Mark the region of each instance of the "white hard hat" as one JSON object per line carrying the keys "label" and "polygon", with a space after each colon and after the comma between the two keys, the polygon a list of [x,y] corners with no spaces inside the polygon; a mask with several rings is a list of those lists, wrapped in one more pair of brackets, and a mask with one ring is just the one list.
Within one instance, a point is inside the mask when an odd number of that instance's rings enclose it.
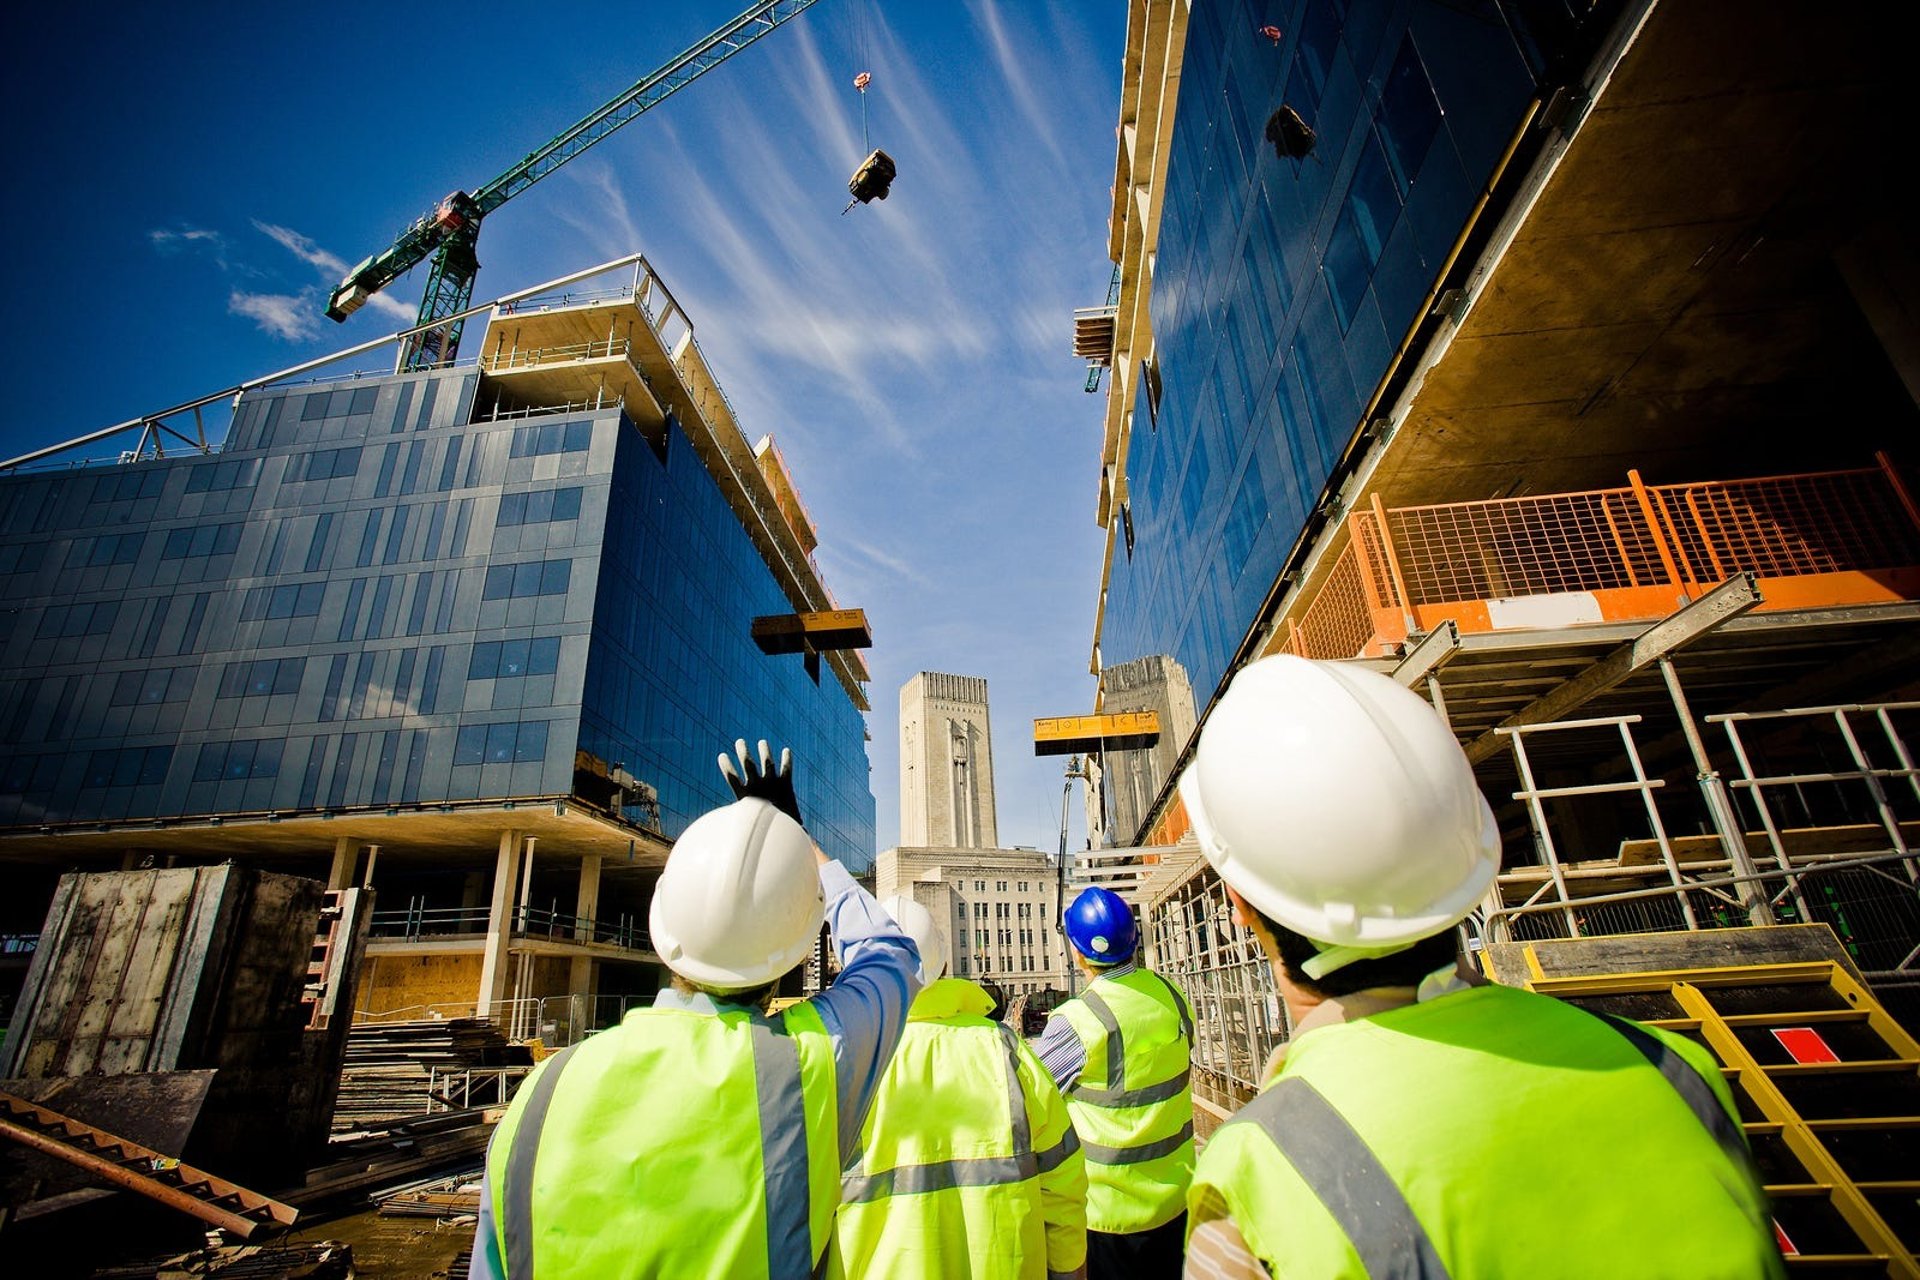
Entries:
{"label": "white hard hat", "polygon": [[811,841],[801,826],[765,800],[750,797],[712,811],[692,822],[674,845],[654,892],[649,915],[651,938],[659,955],[673,972],[691,983],[723,991],[742,990],[770,983],[803,961],[815,943],[824,919],[824,897]]}
{"label": "white hard hat", "polygon": [[1394,950],[1442,931],[1462,919],[1486,892],[1499,868],[1499,836],[1493,816],[1452,733],[1421,698],[1387,677],[1352,665],[1280,655],[1255,662],[1237,675],[1209,717],[1179,790],[1203,851],[1224,882],[1270,919],[1313,941],[1332,947]]}
{"label": "white hard hat", "polygon": [[949,951],[946,935],[927,908],[905,895],[896,894],[883,901],[881,906],[913,941],[919,952],[922,984],[929,984],[945,976],[949,961]]}

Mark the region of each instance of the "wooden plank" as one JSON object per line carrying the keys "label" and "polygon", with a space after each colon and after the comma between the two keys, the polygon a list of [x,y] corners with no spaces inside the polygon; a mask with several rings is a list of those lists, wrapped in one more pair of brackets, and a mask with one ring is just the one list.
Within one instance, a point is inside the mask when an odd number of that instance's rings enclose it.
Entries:
{"label": "wooden plank", "polygon": [[113,992],[98,1053],[96,1070],[109,1075],[174,1066],[150,1061],[157,1015],[169,988],[177,982],[174,962],[181,940],[181,932],[195,895],[198,877],[163,874],[152,880],[119,974],[98,976],[113,982]]}

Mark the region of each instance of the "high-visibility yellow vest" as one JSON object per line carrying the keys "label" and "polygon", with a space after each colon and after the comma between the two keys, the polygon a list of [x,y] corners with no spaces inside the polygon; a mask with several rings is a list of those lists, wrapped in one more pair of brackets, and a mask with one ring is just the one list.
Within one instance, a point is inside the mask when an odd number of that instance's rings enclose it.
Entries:
{"label": "high-visibility yellow vest", "polygon": [[1748,1277],[1783,1275],[1767,1208],[1720,1072],[1705,1050],[1677,1035],[1599,1017],[1548,997],[1492,984],[1310,1032],[1290,1048],[1282,1069],[1256,1099],[1212,1135],[1199,1159],[1191,1198],[1197,1206],[1219,1195],[1250,1250],[1277,1275],[1469,1277],[1506,1275]]}
{"label": "high-visibility yellow vest", "polygon": [[622,1022],[541,1063],[522,1086],[492,1140],[487,1161],[494,1219],[507,1280],[613,1280],[624,1277],[717,1276],[804,1280],[824,1251],[838,1194],[837,1100],[831,1043],[817,1010],[803,1002],[771,1018],[724,1006],[717,1014],[653,1008],[630,1011]]}
{"label": "high-visibility yellow vest", "polygon": [[1059,1094],[1038,1059],[1011,1029],[988,1018],[992,999],[973,982],[948,977],[921,991],[865,1122],[861,1152],[842,1177],[842,1196],[829,1257],[828,1277],[938,1278],[963,1275],[976,1280],[1032,1280],[1078,1268],[1085,1260],[1084,1177],[1078,1143]]}
{"label": "high-visibility yellow vest", "polygon": [[1066,1099],[1088,1165],[1088,1229],[1111,1234],[1138,1233],[1167,1223],[1184,1211],[1186,1194],[1194,1165],[1193,1114],[1189,1080],[1193,1025],[1187,999],[1165,979],[1145,968],[1122,976],[1096,978],[1081,995],[1055,1010],[1070,1023],[1087,1051],[1086,1064]]}

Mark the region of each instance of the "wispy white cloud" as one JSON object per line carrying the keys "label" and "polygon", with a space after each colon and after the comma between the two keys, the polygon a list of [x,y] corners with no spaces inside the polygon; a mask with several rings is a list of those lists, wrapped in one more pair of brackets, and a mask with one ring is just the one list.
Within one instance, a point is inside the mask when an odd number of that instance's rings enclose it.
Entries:
{"label": "wispy white cloud", "polygon": [[287,341],[304,341],[319,337],[321,313],[316,304],[316,290],[293,295],[250,293],[234,289],[229,298],[229,313],[250,318],[264,332]]}
{"label": "wispy white cloud", "polygon": [[216,230],[183,225],[176,228],[154,228],[147,233],[150,243],[159,251],[172,252],[191,247],[221,248],[224,244],[224,237]]}
{"label": "wispy white cloud", "polygon": [[975,2],[968,5],[985,33],[1002,85],[1018,109],[1028,132],[1049,154],[1056,170],[1067,166],[1066,150],[1058,133],[1057,123],[1061,114],[1042,102],[1035,86],[1047,79],[1031,74],[1048,63],[1034,51],[1018,48],[996,4]]}
{"label": "wispy white cloud", "polygon": [[[330,288],[346,276],[350,266],[341,257],[319,245],[309,237],[293,229],[253,218],[253,226],[320,274],[324,285]],[[382,291],[369,298],[366,305],[397,320],[410,323],[417,317],[417,307]]]}
{"label": "wispy white cloud", "polygon": [[318,246],[312,239],[293,229],[253,219],[252,224],[256,229],[276,242],[297,258],[335,280],[344,276],[347,270],[347,263],[338,256]]}

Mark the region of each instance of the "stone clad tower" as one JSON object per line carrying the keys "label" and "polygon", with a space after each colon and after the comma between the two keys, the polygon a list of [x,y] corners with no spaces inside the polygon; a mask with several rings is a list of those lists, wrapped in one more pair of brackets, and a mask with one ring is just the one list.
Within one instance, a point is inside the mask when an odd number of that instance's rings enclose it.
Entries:
{"label": "stone clad tower", "polygon": [[901,773],[900,838],[901,845],[961,848],[995,848],[997,844],[987,685],[984,678],[923,672],[910,679],[900,690]]}

